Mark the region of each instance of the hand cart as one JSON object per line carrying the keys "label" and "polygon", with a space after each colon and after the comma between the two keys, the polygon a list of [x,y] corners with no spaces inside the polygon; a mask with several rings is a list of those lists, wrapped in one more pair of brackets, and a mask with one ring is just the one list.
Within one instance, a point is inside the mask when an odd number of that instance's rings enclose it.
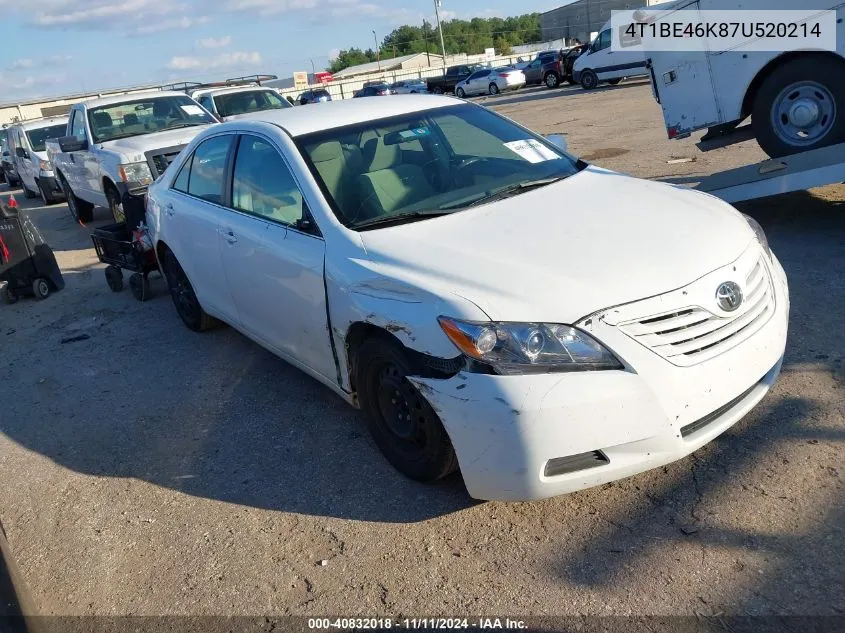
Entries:
{"label": "hand cart", "polygon": [[148,279],[150,272],[160,272],[156,257],[146,231],[146,227],[142,224],[133,232],[125,222],[94,229],[91,236],[99,260],[108,265],[105,271],[106,280],[112,292],[120,292],[123,288],[123,269],[132,272],[129,278],[129,286],[134,298],[139,301],[147,301],[152,295]]}

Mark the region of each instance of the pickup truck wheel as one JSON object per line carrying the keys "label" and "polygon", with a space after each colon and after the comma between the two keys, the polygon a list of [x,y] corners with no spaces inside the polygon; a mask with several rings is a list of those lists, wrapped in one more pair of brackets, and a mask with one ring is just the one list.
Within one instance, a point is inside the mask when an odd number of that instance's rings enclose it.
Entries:
{"label": "pickup truck wheel", "polygon": [[110,211],[116,223],[121,223],[126,222],[126,218],[122,203],[119,194],[115,188],[109,185],[106,190],[106,196]]}
{"label": "pickup truck wheel", "polygon": [[441,87],[437,86],[433,88],[431,92],[438,95],[442,95],[443,94],[443,90]]}
{"label": "pickup truck wheel", "polygon": [[164,262],[165,275],[171,295],[178,314],[187,327],[196,332],[208,331],[220,323],[203,310],[185,273],[174,254],[168,250],[165,255]]}
{"label": "pickup truck wheel", "polygon": [[544,78],[544,82],[547,88],[552,89],[557,88],[560,84],[560,79],[556,72],[548,72]]}
{"label": "pickup truck wheel", "polygon": [[776,158],[831,145],[845,141],[845,63],[828,58],[819,56],[807,56],[794,59],[775,69],[761,84],[752,108],[752,125],[758,142],[763,150],[771,157]]}
{"label": "pickup truck wheel", "polygon": [[456,89],[456,96],[461,99],[465,98],[465,93],[463,89],[464,88],[459,87],[457,88]]}
{"label": "pickup truck wheel", "polygon": [[595,89],[598,85],[599,81],[597,75],[593,70],[587,69],[582,72],[580,79],[582,88],[586,90],[590,90]]}
{"label": "pickup truck wheel", "polygon": [[38,194],[37,194],[33,192],[29,189],[27,187],[24,183],[22,186],[24,195],[26,199],[32,199],[36,198]]}
{"label": "pickup truck wheel", "polygon": [[86,224],[93,220],[93,211],[94,205],[88,202],[82,200],[75,196],[69,185],[63,176],[60,176],[59,182],[66,198],[68,207],[74,220],[81,223]]}
{"label": "pickup truck wheel", "polygon": [[411,364],[400,346],[386,338],[377,337],[364,341],[356,354],[356,384],[361,405],[367,416],[369,429],[376,444],[390,463],[403,474],[414,480],[427,483],[443,478],[457,470],[457,458],[447,433],[434,409],[407,378],[412,372]]}

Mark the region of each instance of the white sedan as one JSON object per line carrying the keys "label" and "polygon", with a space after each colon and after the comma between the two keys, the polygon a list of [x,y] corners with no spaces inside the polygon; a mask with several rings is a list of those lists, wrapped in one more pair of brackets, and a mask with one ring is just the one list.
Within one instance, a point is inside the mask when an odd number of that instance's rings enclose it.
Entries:
{"label": "white sedan", "polygon": [[149,190],[147,210],[155,247],[179,316],[189,328],[200,332],[222,320],[332,389],[351,405],[363,409],[376,444],[397,470],[418,481],[433,481],[459,469],[471,497],[528,501],[605,483],[681,459],[731,427],[765,396],[780,372],[786,339],[789,302],[786,276],[758,224],[718,199],[680,187],[640,180],[589,165],[565,153],[562,142],[542,137],[483,107],[446,97],[401,95],[391,99],[326,103],[317,118],[306,107],[264,112],[202,131]]}
{"label": "white sedan", "polygon": [[479,69],[463,80],[456,84],[455,93],[459,98],[483,94],[495,95],[508,90],[517,90],[526,84],[525,74],[520,70],[509,67],[503,67],[492,69]]}

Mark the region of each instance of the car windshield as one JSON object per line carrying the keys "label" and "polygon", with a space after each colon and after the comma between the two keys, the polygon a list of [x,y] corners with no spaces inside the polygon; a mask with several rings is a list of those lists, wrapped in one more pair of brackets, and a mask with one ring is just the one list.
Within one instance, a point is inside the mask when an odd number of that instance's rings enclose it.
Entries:
{"label": "car windshield", "polygon": [[33,129],[26,132],[32,150],[38,152],[43,152],[46,148],[46,140],[58,138],[65,136],[67,128],[67,124],[60,124],[47,127]]}
{"label": "car windshield", "polygon": [[577,172],[581,164],[541,137],[484,108],[469,104],[459,104],[314,133],[297,138],[296,142],[340,221],[352,229],[455,212],[506,195],[517,195],[534,187],[546,185]]}
{"label": "car windshield", "polygon": [[224,117],[268,110],[290,108],[291,104],[274,92],[267,90],[254,90],[218,95],[214,96],[215,105],[219,114]]}
{"label": "car windshield", "polygon": [[214,118],[188,96],[164,96],[117,103],[90,109],[88,115],[93,141],[99,143],[117,139],[148,134],[168,129],[209,124],[215,122]]}

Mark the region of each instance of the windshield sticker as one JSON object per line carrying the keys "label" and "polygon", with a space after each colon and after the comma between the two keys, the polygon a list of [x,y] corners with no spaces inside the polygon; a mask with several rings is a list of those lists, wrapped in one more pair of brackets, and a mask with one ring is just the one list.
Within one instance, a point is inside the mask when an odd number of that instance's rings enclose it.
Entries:
{"label": "windshield sticker", "polygon": [[559,155],[538,141],[533,139],[523,140],[505,143],[503,145],[530,163],[538,163],[551,160],[560,159]]}
{"label": "windshield sticker", "polygon": [[203,109],[197,105],[192,105],[180,105],[180,108],[187,114],[191,116],[202,116],[204,113]]}
{"label": "windshield sticker", "polygon": [[423,137],[428,136],[430,132],[427,128],[415,128],[415,129],[400,131],[399,133],[401,138],[405,140]]}

